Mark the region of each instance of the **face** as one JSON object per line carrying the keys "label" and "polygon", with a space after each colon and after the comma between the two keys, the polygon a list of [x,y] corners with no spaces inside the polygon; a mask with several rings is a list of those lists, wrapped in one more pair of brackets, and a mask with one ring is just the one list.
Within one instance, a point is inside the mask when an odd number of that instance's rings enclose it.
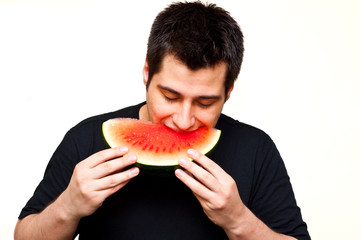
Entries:
{"label": "face", "polygon": [[[225,96],[225,89],[224,85],[226,70],[226,64],[223,62],[211,68],[206,68],[194,71],[191,70],[185,65],[171,55],[167,55],[163,60],[161,71],[154,75],[151,81],[146,94],[147,105],[143,106],[140,112],[140,117],[153,122],[163,124],[177,131],[190,131],[195,130],[202,126],[214,127],[221,113],[225,101],[229,96],[232,89]],[[146,62],[143,71],[144,84],[147,84],[148,78],[148,67]]]}
{"label": "face", "polygon": [[[140,118],[165,125],[177,131],[190,131],[195,130],[202,126],[213,127],[215,126],[222,111],[224,103],[228,99],[233,88],[229,90],[226,97],[224,84],[226,72],[226,64],[222,62],[213,67],[192,71],[185,65],[171,55],[167,55],[163,60],[162,68],[160,72],[154,74],[149,86],[146,94],[147,104],[143,106],[140,112]],[[144,66],[143,73],[144,84],[146,85],[148,81],[148,66],[146,62]]]}

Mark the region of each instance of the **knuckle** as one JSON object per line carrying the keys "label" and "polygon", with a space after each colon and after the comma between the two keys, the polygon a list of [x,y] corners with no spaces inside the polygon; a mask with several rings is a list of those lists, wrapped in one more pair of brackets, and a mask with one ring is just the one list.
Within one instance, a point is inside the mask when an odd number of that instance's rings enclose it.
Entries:
{"label": "knuckle", "polygon": [[125,181],[134,177],[134,173],[133,173],[130,171],[128,171],[127,174],[126,179],[123,180]]}
{"label": "knuckle", "polygon": [[109,175],[108,181],[108,185],[109,187],[113,187],[117,185],[118,183],[118,182],[114,175],[110,176]]}
{"label": "knuckle", "polygon": [[118,155],[119,155],[116,150],[117,149],[112,148],[108,148],[110,149],[107,149],[100,151],[96,153],[96,157],[102,159],[109,159]]}
{"label": "knuckle", "polygon": [[223,194],[223,198],[226,202],[227,201],[231,198],[232,194],[231,191],[226,191],[228,192],[224,192]]}
{"label": "knuckle", "polygon": [[228,191],[226,192],[230,193],[236,191],[237,191],[237,185],[235,181],[234,182],[233,178],[231,178],[228,180],[227,189]]}
{"label": "knuckle", "polygon": [[82,172],[77,171],[73,176],[75,184],[78,186],[79,186],[79,189],[86,181],[86,176],[81,173]]}
{"label": "knuckle", "polygon": [[90,195],[88,198],[88,199],[90,206],[95,207],[96,207],[103,202],[102,201],[102,200],[100,196],[96,194],[92,194],[94,195]]}
{"label": "knuckle", "polygon": [[84,167],[84,161],[82,161],[77,164],[76,165],[74,169],[74,172],[81,172]]}
{"label": "knuckle", "polygon": [[79,185],[79,192],[81,196],[85,198],[89,198],[90,189],[88,185],[86,184],[81,184],[83,185]]}
{"label": "knuckle", "polygon": [[201,192],[203,190],[202,187],[197,185],[198,186],[194,186],[194,192]]}
{"label": "knuckle", "polygon": [[204,182],[210,182],[212,180],[212,176],[208,173],[204,171],[202,171],[201,176]]}
{"label": "knuckle", "polygon": [[182,167],[185,167],[183,168],[190,172],[194,172],[195,165],[194,162],[190,162]]}
{"label": "knuckle", "polygon": [[231,189],[236,189],[237,188],[237,184],[236,183],[232,178],[231,181],[230,185]]}
{"label": "knuckle", "polygon": [[122,160],[123,161],[120,161],[121,166],[122,168],[126,167],[126,166],[131,164],[132,156],[126,155],[128,156],[123,157]]}
{"label": "knuckle", "polygon": [[224,186],[223,185],[221,192],[222,199],[228,200],[229,199],[230,199],[233,193],[234,189],[232,186],[232,184],[228,184]]}
{"label": "knuckle", "polygon": [[224,198],[219,198],[219,199],[215,201],[214,206],[215,209],[217,210],[221,210],[225,208],[226,204],[226,202]]}
{"label": "knuckle", "polygon": [[201,159],[203,155],[204,154],[202,154],[198,151],[194,151],[194,153],[193,153],[195,158],[197,159]]}
{"label": "knuckle", "polygon": [[97,153],[97,157],[101,158],[102,159],[106,158],[107,156],[108,155],[106,150],[103,150]]}
{"label": "knuckle", "polygon": [[127,172],[127,178],[123,180],[125,181],[129,180],[137,175],[138,175],[139,171],[139,169],[137,168],[131,168],[133,169],[129,169]]}
{"label": "knuckle", "polygon": [[110,173],[114,171],[114,169],[112,165],[112,162],[107,161],[109,162],[104,162],[102,165],[103,168],[105,172]]}
{"label": "knuckle", "polygon": [[198,153],[198,158],[203,162],[209,160],[207,159],[209,158],[204,155],[200,153]]}
{"label": "knuckle", "polygon": [[187,165],[188,165],[188,168],[190,172],[193,172],[198,171],[196,170],[202,168],[197,162],[193,161],[189,161]]}

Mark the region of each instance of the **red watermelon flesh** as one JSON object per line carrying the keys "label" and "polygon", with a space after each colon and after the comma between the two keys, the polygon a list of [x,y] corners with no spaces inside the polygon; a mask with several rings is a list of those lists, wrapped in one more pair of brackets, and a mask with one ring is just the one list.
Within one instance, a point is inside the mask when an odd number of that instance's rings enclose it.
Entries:
{"label": "red watermelon flesh", "polygon": [[114,118],[103,123],[103,133],[106,140],[110,147],[127,146],[129,150],[128,154],[136,155],[139,163],[141,164],[155,166],[171,166],[178,165],[179,158],[187,158],[187,150],[191,148],[199,151],[205,154],[211,150],[216,144],[220,136],[221,131],[213,128],[201,127],[194,131],[188,132],[179,132],[171,129],[161,124],[155,124],[148,121],[126,118]]}

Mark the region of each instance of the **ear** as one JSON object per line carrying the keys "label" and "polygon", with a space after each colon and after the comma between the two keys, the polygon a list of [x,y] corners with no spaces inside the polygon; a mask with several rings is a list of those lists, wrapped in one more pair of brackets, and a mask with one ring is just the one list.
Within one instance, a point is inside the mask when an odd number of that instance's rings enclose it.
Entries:
{"label": "ear", "polygon": [[227,93],[226,100],[226,101],[230,98],[231,92],[232,92],[234,88],[234,84],[232,84],[232,85],[229,89]]}
{"label": "ear", "polygon": [[148,64],[146,59],[145,62],[143,69],[143,82],[146,87],[147,85],[149,73],[149,69]]}

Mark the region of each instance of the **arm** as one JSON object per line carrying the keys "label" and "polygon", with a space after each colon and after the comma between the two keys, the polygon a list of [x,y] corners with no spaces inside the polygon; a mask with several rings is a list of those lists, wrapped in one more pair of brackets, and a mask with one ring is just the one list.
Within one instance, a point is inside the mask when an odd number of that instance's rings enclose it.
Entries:
{"label": "arm", "polygon": [[286,236],[275,232],[268,227],[249,210],[243,203],[239,195],[235,181],[215,163],[205,156],[195,150],[191,150],[187,153],[197,164],[186,159],[180,160],[180,165],[191,174],[187,174],[181,169],[176,170],[176,176],[190,188],[200,203],[204,211],[212,222],[222,227],[230,239],[295,239],[292,237]]}
{"label": "arm", "polygon": [[80,219],[74,218],[72,219],[70,214],[67,213],[65,209],[62,205],[62,194],[58,199],[51,204],[40,213],[36,214],[32,214],[22,219],[18,220],[15,230],[14,239],[72,239],[74,235]]}
{"label": "arm", "polygon": [[132,168],[125,171],[120,170],[135,163],[137,157],[129,155],[125,157],[120,157],[127,152],[127,148],[114,148],[101,151],[94,154],[78,164],[75,168],[69,184],[65,191],[52,203],[41,212],[37,214],[30,215],[18,221],[15,230],[14,239],[72,239],[74,235],[81,218],[92,214],[101,206],[105,199],[120,189],[129,182],[131,178],[137,176],[139,172],[139,168]]}

